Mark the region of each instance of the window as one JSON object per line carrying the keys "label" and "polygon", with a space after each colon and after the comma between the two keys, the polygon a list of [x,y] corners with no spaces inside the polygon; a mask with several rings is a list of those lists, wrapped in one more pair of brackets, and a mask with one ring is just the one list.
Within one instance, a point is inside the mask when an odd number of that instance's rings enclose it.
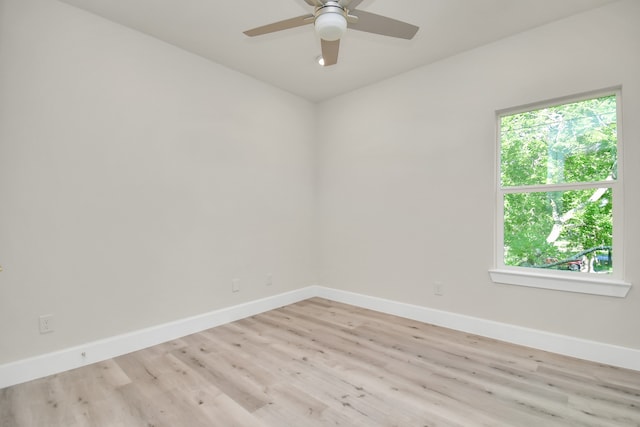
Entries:
{"label": "window", "polygon": [[622,192],[620,126],[620,91],[611,92],[498,113],[498,206],[496,268],[490,273],[495,282],[624,297],[631,286],[622,281]]}

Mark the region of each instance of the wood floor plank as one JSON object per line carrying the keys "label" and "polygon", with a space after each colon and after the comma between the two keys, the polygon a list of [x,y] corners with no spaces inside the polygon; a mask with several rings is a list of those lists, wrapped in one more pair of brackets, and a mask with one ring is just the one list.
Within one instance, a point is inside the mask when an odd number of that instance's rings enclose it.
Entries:
{"label": "wood floor plank", "polygon": [[268,403],[266,396],[265,397],[259,384],[252,383],[246,376],[239,376],[231,361],[229,360],[209,357],[212,353],[208,355],[197,348],[195,349],[189,347],[172,353],[176,357],[182,361],[194,371],[213,384],[248,411],[252,412]]}
{"label": "wood floor plank", "polygon": [[322,299],[313,298],[100,363],[0,390],[0,425],[4,427],[63,426],[120,427],[211,426],[290,427],[343,426],[356,427],[481,427],[557,427],[570,426],[605,427],[640,426],[640,372],[579,360]]}

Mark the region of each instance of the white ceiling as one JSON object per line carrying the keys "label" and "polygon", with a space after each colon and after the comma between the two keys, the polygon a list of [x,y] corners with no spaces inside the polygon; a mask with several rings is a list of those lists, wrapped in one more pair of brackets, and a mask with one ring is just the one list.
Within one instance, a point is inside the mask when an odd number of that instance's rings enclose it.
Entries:
{"label": "white ceiling", "polygon": [[265,24],[313,12],[313,8],[302,0],[226,0],[61,0],[133,29],[137,30],[312,101],[321,101],[409,70],[540,25],[615,1],[611,0],[364,0],[357,8],[418,25],[420,29],[413,41],[401,40],[349,29],[341,41],[338,65],[322,68],[314,60],[320,53],[320,43],[310,25],[252,38],[245,36],[242,31]]}

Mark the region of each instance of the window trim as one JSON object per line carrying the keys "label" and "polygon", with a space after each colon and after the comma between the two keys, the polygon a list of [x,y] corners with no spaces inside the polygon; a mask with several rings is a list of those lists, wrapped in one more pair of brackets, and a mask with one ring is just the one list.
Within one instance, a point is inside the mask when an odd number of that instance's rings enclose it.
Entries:
{"label": "window trim", "polygon": [[[537,271],[522,271],[524,268],[513,267],[513,269],[493,269],[489,270],[491,280],[496,283],[570,292],[596,295],[625,298],[628,293],[632,285],[627,282],[610,278],[606,279],[583,277],[561,277],[560,272],[553,274],[543,274]],[[565,272],[568,274],[577,274],[572,272]]]}
{"label": "window trim", "polygon": [[[495,112],[496,134],[496,162],[494,166],[496,191],[495,195],[496,205],[494,231],[494,266],[489,272],[491,280],[496,283],[563,291],[625,298],[632,285],[624,280],[624,204],[623,167],[624,160],[622,134],[622,95],[621,87],[614,87],[567,97],[557,98],[513,108],[499,110]],[[522,187],[511,187],[503,188],[500,181],[501,149],[500,133],[501,117],[547,107],[586,100],[598,97],[616,95],[617,133],[617,180],[601,181],[602,187],[613,188],[613,250],[616,255],[614,271],[610,275],[584,274],[554,270],[546,270],[504,265],[504,195],[522,190]],[[594,183],[570,183],[553,186],[569,189],[591,188]],[[549,186],[526,186],[528,191],[538,191]]]}

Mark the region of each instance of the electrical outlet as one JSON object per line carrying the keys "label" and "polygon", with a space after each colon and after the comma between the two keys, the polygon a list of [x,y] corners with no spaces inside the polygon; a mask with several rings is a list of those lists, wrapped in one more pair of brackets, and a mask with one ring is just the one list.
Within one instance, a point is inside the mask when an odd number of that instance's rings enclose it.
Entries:
{"label": "electrical outlet", "polygon": [[236,278],[235,277],[232,281],[232,285],[231,289],[233,293],[241,291],[239,285],[240,279]]}
{"label": "electrical outlet", "polygon": [[272,274],[268,274],[266,278],[265,286],[271,286],[273,283],[273,276]]}
{"label": "electrical outlet", "polygon": [[40,334],[44,334],[54,332],[53,315],[41,315],[39,318],[39,328]]}
{"label": "electrical outlet", "polygon": [[444,294],[444,285],[442,282],[438,281],[437,281],[435,282],[434,283],[434,294],[438,296],[443,296]]}

